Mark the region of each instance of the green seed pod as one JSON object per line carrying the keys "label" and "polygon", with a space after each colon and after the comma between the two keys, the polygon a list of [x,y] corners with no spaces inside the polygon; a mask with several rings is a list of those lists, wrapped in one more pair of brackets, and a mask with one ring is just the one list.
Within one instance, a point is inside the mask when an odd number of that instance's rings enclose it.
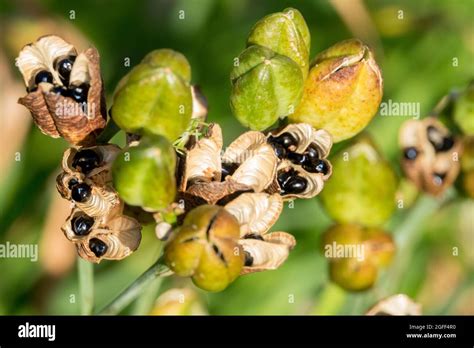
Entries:
{"label": "green seed pod", "polygon": [[463,152],[461,158],[462,182],[462,189],[469,197],[474,198],[474,136],[468,136],[463,138]]}
{"label": "green seed pod", "polygon": [[368,138],[364,137],[340,152],[331,160],[333,167],[333,173],[331,179],[326,182],[325,188],[320,195],[323,205],[331,217],[339,223],[357,223],[368,226],[375,226],[383,224],[391,215],[395,207],[396,201],[395,197],[398,184],[396,175],[390,165],[381,156]]}
{"label": "green seed pod", "polygon": [[301,70],[295,62],[286,56],[280,55],[267,48],[260,46],[250,46],[239,55],[239,64],[232,69],[231,76],[232,89],[231,98],[231,107],[235,116],[243,125],[252,129],[261,131],[269,127],[277,121],[279,117],[282,118],[293,112],[300,101],[303,89],[303,75]]}
{"label": "green seed pod", "polygon": [[112,115],[114,120],[120,128],[132,133],[163,135],[171,142],[177,139],[186,129],[190,123],[192,112],[192,95],[190,83],[191,75],[191,69],[187,60],[182,54],[169,49],[159,49],[151,52],[121,80],[114,94],[114,103],[112,107]]}
{"label": "green seed pod", "polygon": [[302,15],[298,10],[292,8],[288,8],[281,12],[270,14],[258,21],[252,29],[247,40],[247,46],[258,45],[266,47],[279,54],[290,58],[300,66],[305,79],[307,75],[309,66],[310,33],[306,23]]}
{"label": "green seed pod", "polygon": [[454,109],[454,120],[463,132],[464,134],[469,135],[474,135],[474,81],[472,81],[456,102]]}
{"label": "green seed pod", "polygon": [[382,230],[377,228],[365,228],[355,224],[339,224],[331,227],[323,234],[322,239],[325,257],[329,260],[330,279],[346,290],[355,291],[361,291],[370,288],[376,281],[379,268],[387,266],[391,261],[394,255],[395,247],[392,238]]}
{"label": "green seed pod", "polygon": [[353,39],[340,42],[319,54],[311,64],[309,75],[305,82],[303,96],[300,103],[294,113],[289,116],[290,122],[295,123],[308,123],[317,129],[323,128],[331,134],[335,143],[351,137],[360,132],[370,121],[377,112],[382,96],[383,86],[381,73],[368,47],[358,40]]}
{"label": "green seed pod", "polygon": [[137,146],[133,146],[119,154],[114,162],[112,169],[114,186],[123,200],[130,205],[139,206],[148,211],[155,211],[166,208],[174,200],[176,193],[175,173],[176,155],[172,146],[163,136],[148,136],[142,138]]}
{"label": "green seed pod", "polygon": [[178,276],[191,276],[196,286],[208,291],[221,291],[237,278],[244,264],[244,253],[241,246],[237,242],[240,235],[240,226],[235,217],[225,210],[225,208],[213,205],[201,205],[188,213],[181,227],[179,227],[174,238],[170,241],[165,250],[165,262]]}

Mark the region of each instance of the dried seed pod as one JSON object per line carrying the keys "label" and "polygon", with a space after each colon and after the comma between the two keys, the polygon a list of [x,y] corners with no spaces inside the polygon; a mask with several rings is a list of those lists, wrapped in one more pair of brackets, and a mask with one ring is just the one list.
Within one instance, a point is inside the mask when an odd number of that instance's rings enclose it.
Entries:
{"label": "dried seed pod", "polygon": [[208,112],[208,103],[206,98],[202,93],[199,87],[195,85],[194,84],[191,88],[192,96],[192,117],[190,117],[194,120],[198,120],[202,122],[205,122]]}
{"label": "dried seed pod", "polygon": [[319,54],[311,64],[309,75],[305,82],[303,96],[294,113],[289,115],[290,122],[303,122],[311,124],[313,127],[327,130],[333,137],[335,143],[351,137],[360,132],[370,121],[377,112],[382,97],[383,87],[381,72],[369,48],[360,41],[355,39],[340,42]]}
{"label": "dried seed pod", "polygon": [[449,132],[449,130],[433,117],[429,117],[422,120],[414,120],[406,121],[400,129],[399,138],[399,143],[404,153],[402,164],[403,169],[408,178],[421,190],[434,195],[439,195],[452,185],[459,173],[460,169],[460,164],[458,159],[462,150],[462,145],[460,141]]}
{"label": "dried seed pod", "polygon": [[404,316],[409,315],[422,315],[422,309],[420,304],[414,301],[405,294],[397,294],[381,300],[372,307],[367,311],[366,315],[376,315],[380,316],[385,315],[391,316],[402,315]]}
{"label": "dried seed pod", "polygon": [[176,194],[176,182],[175,175],[176,155],[172,146],[164,137],[149,135],[141,138],[140,142],[137,146],[133,146],[124,150],[123,155],[119,155],[114,162],[112,169],[114,186],[120,196],[127,204],[135,206],[141,206],[144,210],[152,212],[165,208],[174,201]]}
{"label": "dried seed pod", "polygon": [[202,205],[188,213],[182,226],[178,228],[174,237],[167,245],[165,251],[165,263],[179,276],[191,276],[196,286],[209,291],[221,291],[237,278],[242,268],[244,260],[244,254],[237,241],[239,237],[240,228],[236,219],[222,207],[210,205]]}
{"label": "dried seed pod", "polygon": [[190,83],[191,75],[191,69],[187,60],[182,54],[169,49],[160,49],[148,53],[139,64],[130,71],[119,83],[114,95],[114,103],[111,110],[113,118],[119,127],[130,133],[161,135],[173,142],[188,128],[193,112],[193,101]]}
{"label": "dried seed pod", "polygon": [[283,118],[292,113],[300,101],[302,95],[304,82],[302,70],[294,61],[287,57],[276,53],[266,47],[254,45],[249,47],[240,54],[238,65],[234,66],[230,76],[232,85],[231,100],[231,109],[236,118],[245,126],[255,130],[263,130],[273,125],[279,118]]}
{"label": "dried seed pod", "polygon": [[[230,199],[239,194],[252,191],[252,188],[244,184],[236,182],[232,178],[228,178],[225,182],[198,182],[189,187],[186,191],[181,193],[180,198],[184,199],[186,208],[187,211],[189,207],[193,207],[197,204],[198,206],[204,202],[208,204],[223,204]],[[192,201],[198,201],[195,203]]]}
{"label": "dried seed pod", "polygon": [[353,291],[358,291],[365,290],[371,287],[376,281],[379,268],[387,266],[392,260],[395,250],[395,245],[390,235],[378,228],[365,227],[355,224],[339,224],[331,227],[322,235],[322,244],[324,251],[324,255],[329,259],[330,279],[345,289]]}
{"label": "dried seed pod", "polygon": [[220,126],[216,124],[212,124],[209,129],[208,136],[201,139],[186,153],[185,165],[183,171],[183,178],[181,181],[180,190],[185,191],[188,185],[200,181],[202,182],[221,181],[221,159],[220,154],[222,147],[222,132]]}
{"label": "dried seed pod", "polygon": [[99,54],[95,48],[90,48],[78,55],[73,47],[57,36],[45,36],[40,38],[35,42],[24,47],[17,58],[17,65],[22,73],[29,93],[24,97],[19,99],[19,103],[25,106],[31,111],[33,119],[43,133],[55,138],[63,137],[72,144],[79,145],[86,145],[94,142],[95,137],[104,127],[106,123],[105,100],[100,69]]}
{"label": "dried seed pod", "polygon": [[109,183],[112,181],[111,168],[113,162],[121,150],[117,145],[111,144],[101,145],[92,147],[68,148],[64,153],[62,161],[62,168],[65,173],[72,174],[80,173],[89,178],[97,185],[104,185]]}
{"label": "dried seed pod", "polygon": [[308,73],[309,61],[310,39],[310,33],[302,14],[297,10],[292,8],[288,8],[281,12],[271,14],[266,16],[257,22],[252,29],[247,40],[247,46],[256,45],[264,46],[281,55],[287,56],[299,65],[302,71],[304,80]]}
{"label": "dried seed pod", "polygon": [[305,198],[311,198],[319,194],[332,173],[332,167],[329,161],[326,159],[329,154],[332,144],[331,135],[324,130],[316,130],[309,125],[303,124],[291,124],[278,131],[269,134],[267,138],[268,143],[273,147],[275,153],[281,160],[277,168],[277,172],[272,184],[266,191],[272,193],[277,192],[283,195],[284,199]]}
{"label": "dried seed pod", "polygon": [[244,193],[225,205],[225,209],[231,213],[236,218],[240,225],[240,236],[244,238],[247,235],[251,234],[262,235],[268,231],[278,219],[283,209],[283,202],[281,196],[277,194],[270,195],[265,193]]}
{"label": "dried seed pod", "polygon": [[397,177],[391,165],[381,155],[370,138],[361,136],[331,159],[334,171],[331,179],[326,183],[325,188],[321,194],[321,201],[328,214],[336,221],[342,223],[356,223],[368,226],[376,226],[381,225],[390,218],[395,208],[395,200],[398,183]]}
{"label": "dried seed pod", "polygon": [[[90,232],[84,239],[75,242],[79,256],[91,262],[98,263],[103,259],[114,260],[120,260],[128,256],[139,247],[141,239],[141,225],[133,218],[123,215],[116,215],[106,222],[95,227]],[[67,229],[67,222],[64,231],[67,237],[71,233]]]}
{"label": "dried seed pod", "polygon": [[245,263],[243,268],[241,274],[245,274],[262,271],[276,269],[284,263],[288,256],[290,251],[296,244],[294,237],[287,233],[283,232],[272,232],[262,236],[256,235],[248,235],[248,237],[240,239],[239,242],[243,249],[245,254]]}
{"label": "dried seed pod", "polygon": [[261,145],[265,144],[266,140],[265,136],[262,132],[256,131],[249,131],[242,134],[229,145],[225,151],[222,157],[222,161],[226,163],[233,163],[240,164],[250,157],[253,151]]}

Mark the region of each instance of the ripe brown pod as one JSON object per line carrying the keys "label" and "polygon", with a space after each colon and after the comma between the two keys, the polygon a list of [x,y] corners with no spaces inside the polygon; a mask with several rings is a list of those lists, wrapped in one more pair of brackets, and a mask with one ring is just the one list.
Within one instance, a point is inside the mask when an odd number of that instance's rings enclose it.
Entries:
{"label": "ripe brown pod", "polygon": [[78,55],[74,47],[57,36],[51,35],[41,37],[35,42],[27,45],[21,50],[16,62],[19,69],[23,76],[28,92],[26,96],[19,99],[19,103],[27,107],[30,111],[34,121],[43,133],[54,138],[62,137],[72,144],[79,145],[93,144],[96,134],[106,125],[106,113],[105,100],[100,69],[99,54],[95,48],[90,48]]}
{"label": "ripe brown pod", "polygon": [[267,140],[272,146],[276,154],[280,159],[274,180],[272,184],[266,191],[270,193],[279,192],[285,200],[297,198],[311,198],[320,193],[324,186],[324,182],[329,179],[332,173],[332,166],[327,159],[332,145],[331,135],[324,130],[316,130],[308,124],[302,123],[297,124],[291,124],[278,131],[269,134]]}
{"label": "ripe brown pod", "polygon": [[121,214],[113,215],[107,215],[100,217],[93,217],[76,208],[74,209],[62,228],[66,237],[75,244],[79,255],[83,258],[91,262],[98,263],[103,259],[118,260],[125,258],[138,248],[141,240],[141,226],[135,219]]}
{"label": "ripe brown pod", "polygon": [[460,163],[459,161],[462,149],[462,145],[459,139],[452,135],[446,127],[433,117],[429,117],[422,120],[414,120],[406,121],[400,129],[399,136],[399,143],[403,152],[402,167],[407,177],[421,190],[436,196],[442,194],[447,188],[451,186],[459,174],[460,168]]}

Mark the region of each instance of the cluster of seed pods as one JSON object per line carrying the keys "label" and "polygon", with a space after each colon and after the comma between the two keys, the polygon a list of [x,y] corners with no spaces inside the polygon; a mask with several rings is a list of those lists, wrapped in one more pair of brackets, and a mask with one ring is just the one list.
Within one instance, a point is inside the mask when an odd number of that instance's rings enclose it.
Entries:
{"label": "cluster of seed pods", "polygon": [[63,172],[57,176],[57,188],[62,197],[69,200],[73,203],[72,211],[62,228],[66,237],[76,245],[79,255],[89,261],[98,263],[103,259],[122,259],[138,248],[141,238],[141,224],[133,218],[123,214],[124,204],[111,185],[112,180],[111,167],[113,161],[120,151],[119,146],[109,144],[85,148],[70,148],[65,152],[62,163]]}

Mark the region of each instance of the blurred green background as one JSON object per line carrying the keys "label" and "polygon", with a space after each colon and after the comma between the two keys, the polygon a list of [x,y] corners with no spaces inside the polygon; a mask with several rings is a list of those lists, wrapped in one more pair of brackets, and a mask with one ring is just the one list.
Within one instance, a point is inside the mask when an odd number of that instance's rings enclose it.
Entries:
{"label": "blurred green background", "polygon": [[[292,6],[300,10],[308,23],[312,37],[311,56],[340,40],[357,36],[373,47],[384,78],[384,101],[420,102],[422,116],[426,115],[442,96],[454,88],[463,88],[474,75],[474,0],[440,1],[328,1],[214,0],[174,1],[170,0],[112,1],[2,1],[0,5],[1,49],[0,66],[1,148],[0,177],[0,243],[40,243],[39,262],[22,259],[0,259],[0,314],[79,314],[79,298],[75,252],[59,230],[68,212],[68,203],[60,199],[54,187],[63,151],[67,148],[66,141],[45,137],[33,126],[27,111],[15,102],[25,93],[20,74],[14,65],[14,59],[23,45],[44,34],[58,34],[81,48],[91,44],[97,47],[101,55],[102,72],[109,100],[118,81],[131,68],[123,64],[128,57],[133,68],[147,52],[157,48],[171,48],[185,54],[192,66],[192,81],[200,86],[210,105],[209,120],[221,124],[227,144],[244,130],[231,115],[229,104],[230,86],[229,75],[234,59],[244,48],[246,37],[253,24],[264,15]],[[214,294],[199,291],[187,280],[174,277],[163,280],[160,291],[175,287],[190,287],[196,290],[206,312],[214,314],[362,314],[381,298],[402,292],[421,303],[425,314],[474,314],[474,203],[451,190],[449,199],[441,204],[432,198],[422,197],[414,208],[398,210],[385,227],[394,235],[398,250],[393,265],[383,271],[373,289],[360,293],[347,293],[328,281],[326,261],[319,250],[319,237],[332,222],[316,199],[296,201],[293,208],[287,207],[273,230],[287,231],[295,235],[299,243],[281,269],[241,277],[223,292]],[[156,260],[160,249],[152,228],[145,228],[140,249],[121,262],[105,261],[94,267],[96,308],[102,308]],[[407,117],[381,117],[377,115],[367,129],[398,173],[400,152],[397,145],[398,128]],[[132,304],[125,313],[144,313],[143,304]],[[452,256],[453,247],[459,247],[459,256]],[[116,137],[117,143],[123,143],[122,137]],[[157,296],[150,290],[149,299]]]}

